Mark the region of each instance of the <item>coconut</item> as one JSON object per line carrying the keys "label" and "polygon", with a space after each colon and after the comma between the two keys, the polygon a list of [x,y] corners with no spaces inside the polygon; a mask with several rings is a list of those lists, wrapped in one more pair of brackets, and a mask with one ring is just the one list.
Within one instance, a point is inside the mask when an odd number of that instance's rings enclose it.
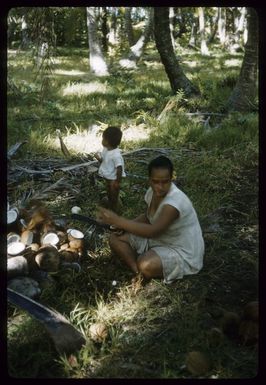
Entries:
{"label": "coconut", "polygon": [[13,243],[9,243],[7,250],[8,254],[11,256],[15,256],[20,254],[25,250],[25,246],[24,243],[20,242],[11,242]]}
{"label": "coconut", "polygon": [[77,250],[81,250],[83,247],[84,243],[82,239],[74,239],[76,240],[71,240],[69,243],[70,248]]}
{"label": "coconut", "polygon": [[69,248],[69,243],[65,243],[61,245],[59,249],[60,252]]}
{"label": "coconut", "polygon": [[17,221],[18,217],[18,212],[14,209],[12,209],[7,212],[7,224],[9,225],[13,224]]}
{"label": "coconut", "polygon": [[44,246],[40,248],[36,256],[35,255],[35,260],[38,265],[41,269],[45,271],[54,272],[58,271],[60,262],[60,257],[56,247],[55,247],[51,245],[47,246]]}
{"label": "coconut", "polygon": [[59,244],[62,245],[66,243],[67,243],[68,239],[68,236],[66,232],[61,231],[57,231],[57,235],[59,239]]}
{"label": "coconut", "polygon": [[258,322],[257,322],[250,320],[242,320],[239,326],[239,336],[241,341],[243,345],[252,345],[257,343],[258,341],[258,334],[259,332],[258,327],[259,329]]}
{"label": "coconut", "polygon": [[51,233],[45,234],[42,238],[42,243],[43,245],[47,245],[49,244],[55,246],[59,243],[59,238],[57,234],[52,232]]}
{"label": "coconut", "polygon": [[9,288],[18,292],[28,297],[32,298],[36,298],[41,292],[41,291],[37,282],[31,278],[27,277],[22,277],[14,279],[13,279],[8,282],[8,286]]}
{"label": "coconut", "polygon": [[82,211],[80,207],[76,206],[75,206],[71,208],[71,213],[76,214],[78,214]]}
{"label": "coconut", "polygon": [[70,229],[69,233],[68,234],[68,239],[71,240],[78,239],[82,239],[84,238],[84,234],[80,231],[76,229]]}
{"label": "coconut", "polygon": [[192,351],[187,354],[186,361],[186,366],[189,372],[193,374],[194,375],[202,375],[209,371],[210,369],[210,361],[209,359],[206,355],[199,351]]}
{"label": "coconut", "polygon": [[243,311],[243,318],[248,320],[257,321],[258,321],[259,311],[259,305],[258,301],[251,301],[244,306]]}
{"label": "coconut", "polygon": [[38,243],[33,243],[30,245],[30,249],[35,252],[37,252],[39,250],[40,246]]}
{"label": "coconut", "polygon": [[35,271],[39,270],[39,266],[37,264],[35,260],[36,252],[31,249],[31,247],[28,247],[25,251],[24,255],[23,255],[26,259],[27,260],[28,268],[29,273],[31,273]]}
{"label": "coconut", "polygon": [[67,262],[72,262],[77,261],[79,257],[76,251],[70,248],[66,249],[68,250],[64,250],[60,252],[61,259]]}
{"label": "coconut", "polygon": [[220,328],[214,327],[208,331],[207,336],[210,348],[211,347],[216,347],[220,345],[221,345],[224,336],[222,331]]}
{"label": "coconut", "polygon": [[7,237],[7,244],[9,244],[15,242],[19,242],[20,240],[20,235],[13,232],[12,232],[8,234]]}
{"label": "coconut", "polygon": [[105,324],[101,322],[96,323],[92,324],[91,323],[89,330],[89,334],[91,338],[94,342],[103,342],[106,338],[108,334],[107,328]]}
{"label": "coconut", "polygon": [[33,243],[33,239],[34,235],[33,232],[29,230],[26,230],[22,232],[21,237],[21,242],[25,244],[27,246],[31,245],[32,241]]}
{"label": "coconut", "polygon": [[240,316],[237,314],[238,313],[225,311],[223,316],[221,320],[221,326],[222,330],[227,336],[232,338],[236,338],[238,334],[238,330],[240,322]]}
{"label": "coconut", "polygon": [[27,260],[25,257],[21,256],[18,256],[10,258],[7,261],[7,268],[8,278],[13,278],[19,276],[28,274],[28,265]]}

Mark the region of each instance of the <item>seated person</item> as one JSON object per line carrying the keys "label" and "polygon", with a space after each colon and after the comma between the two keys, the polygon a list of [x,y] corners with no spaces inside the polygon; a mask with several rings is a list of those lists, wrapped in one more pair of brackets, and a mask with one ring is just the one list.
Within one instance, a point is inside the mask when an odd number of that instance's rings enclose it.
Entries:
{"label": "seated person", "polygon": [[181,279],[185,275],[198,273],[203,265],[204,243],[201,229],[196,212],[189,198],[172,182],[173,170],[173,163],[166,156],[159,156],[150,162],[148,168],[150,186],[145,195],[147,206],[146,213],[141,215],[134,220],[130,220],[118,215],[110,210],[103,208],[99,208],[99,221],[113,226],[126,232],[121,235],[111,234],[109,242],[112,251],[125,262],[134,273],[140,273],[145,279],[158,278],[164,278],[164,283],[170,283],[177,279]]}

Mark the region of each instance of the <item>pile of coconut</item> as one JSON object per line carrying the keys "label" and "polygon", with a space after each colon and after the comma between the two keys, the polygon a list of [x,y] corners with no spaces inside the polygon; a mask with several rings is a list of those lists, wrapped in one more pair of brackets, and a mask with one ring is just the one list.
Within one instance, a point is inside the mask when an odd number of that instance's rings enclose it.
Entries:
{"label": "pile of coconut", "polygon": [[62,268],[70,267],[78,271],[81,269],[79,263],[80,259],[84,252],[84,235],[80,230],[76,229],[67,228],[67,221],[65,218],[53,219],[47,208],[39,200],[31,200],[25,208],[8,208],[7,215],[7,225],[8,229],[7,240],[7,264],[8,286],[9,287],[31,298],[35,298],[41,293],[41,289],[52,281],[50,274],[57,272]]}

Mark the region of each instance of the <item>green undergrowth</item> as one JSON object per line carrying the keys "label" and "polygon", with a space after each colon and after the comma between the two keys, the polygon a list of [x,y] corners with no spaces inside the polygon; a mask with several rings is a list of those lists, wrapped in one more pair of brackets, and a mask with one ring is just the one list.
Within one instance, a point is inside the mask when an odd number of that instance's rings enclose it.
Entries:
{"label": "green undergrowth", "polygon": [[[185,366],[186,354],[192,350],[199,350],[207,354],[211,362],[211,368],[200,378],[237,379],[253,378],[257,375],[258,351],[256,346],[241,345],[238,340],[225,337],[218,346],[210,346],[207,333],[213,325],[219,327],[219,318],[212,316],[220,309],[241,313],[245,303],[258,299],[258,117],[255,111],[244,114],[214,115],[223,113],[223,107],[237,77],[241,55],[221,55],[215,51],[213,61],[187,51],[183,66],[202,91],[202,99],[187,100],[181,95],[171,96],[169,84],[165,73],[152,54],[141,61],[137,71],[120,71],[107,78],[94,79],[88,72],[86,55],[74,56],[65,54],[56,58],[57,75],[51,77],[51,87],[42,100],[39,90],[42,81],[34,81],[28,56],[24,53],[11,56],[9,64],[11,77],[21,93],[22,98],[9,91],[8,114],[8,145],[23,140],[29,140],[14,158],[17,162],[50,157],[63,157],[58,151],[51,149],[45,140],[48,135],[54,136],[56,128],[81,131],[97,121],[110,124],[141,124],[152,129],[149,138],[141,141],[121,142],[122,151],[127,151],[146,147],[155,149],[125,157],[125,166],[129,176],[123,180],[121,191],[122,213],[126,218],[134,218],[145,210],[144,195],[147,188],[147,166],[150,160],[162,151],[170,157],[175,167],[174,181],[190,198],[197,212],[203,231],[206,249],[203,270],[167,286],[161,280],[152,280],[135,294],[131,285],[132,273],[111,254],[108,244],[108,233],[100,233],[89,246],[89,253],[81,260],[82,272],[66,270],[51,275],[53,285],[44,289],[39,300],[64,314],[87,338],[87,344],[71,358],[58,354],[42,326],[18,309],[8,305],[8,366],[11,377],[36,378],[199,378],[189,372]],[[73,205],[80,206],[84,214],[95,215],[99,201],[106,190],[102,182],[96,175],[93,180],[85,171],[78,177],[57,171],[51,177],[50,184],[64,176],[79,192],[70,200],[63,191],[53,198],[47,197],[46,205],[54,215],[68,214]],[[109,334],[103,343],[95,343],[89,337],[89,325],[98,321],[106,323]],[[15,201],[29,188],[38,189],[42,181],[26,179],[20,183],[20,188],[12,192]],[[162,118],[158,119],[166,104],[175,97],[175,108]],[[69,224],[87,232],[87,224],[73,221]],[[71,163],[80,162],[73,152]],[[198,71],[188,65],[195,60]],[[187,114],[203,112],[203,117]]]}

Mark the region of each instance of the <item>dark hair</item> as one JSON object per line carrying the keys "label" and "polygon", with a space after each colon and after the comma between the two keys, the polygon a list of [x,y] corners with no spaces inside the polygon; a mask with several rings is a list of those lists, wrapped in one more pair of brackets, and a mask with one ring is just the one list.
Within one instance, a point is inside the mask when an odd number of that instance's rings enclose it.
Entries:
{"label": "dark hair", "polygon": [[120,144],[122,136],[122,132],[119,127],[113,126],[108,126],[103,132],[103,136],[108,142],[112,147],[116,147]]}
{"label": "dark hair", "polygon": [[148,172],[150,177],[153,168],[161,168],[168,169],[171,177],[172,177],[173,173],[173,165],[170,159],[164,156],[158,156],[158,157],[150,161],[149,165],[148,166]]}

